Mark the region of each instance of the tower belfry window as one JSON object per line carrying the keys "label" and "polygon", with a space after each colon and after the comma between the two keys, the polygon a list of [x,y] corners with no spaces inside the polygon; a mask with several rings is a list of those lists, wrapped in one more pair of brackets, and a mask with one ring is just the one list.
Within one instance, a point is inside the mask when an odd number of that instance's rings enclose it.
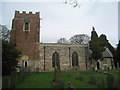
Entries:
{"label": "tower belfry window", "polygon": [[24,24],[24,31],[29,31],[30,29],[29,28],[29,24],[30,23],[26,22]]}

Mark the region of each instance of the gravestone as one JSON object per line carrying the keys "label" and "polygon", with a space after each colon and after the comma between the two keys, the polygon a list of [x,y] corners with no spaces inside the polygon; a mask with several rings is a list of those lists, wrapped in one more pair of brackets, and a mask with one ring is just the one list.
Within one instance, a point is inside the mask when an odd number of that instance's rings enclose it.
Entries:
{"label": "gravestone", "polygon": [[118,86],[117,87],[117,82],[115,78],[112,74],[108,74],[106,80],[107,78],[107,82],[108,88],[117,88]]}
{"label": "gravestone", "polygon": [[28,72],[31,72],[32,68],[33,67],[28,66],[27,69],[28,67]]}
{"label": "gravestone", "polygon": [[92,84],[96,84],[96,80],[95,76],[90,76],[89,79],[89,83]]}
{"label": "gravestone", "polygon": [[70,82],[68,82],[68,90],[76,90]]}
{"label": "gravestone", "polygon": [[59,82],[59,87],[63,90],[64,88],[64,82],[65,81],[61,80]]}
{"label": "gravestone", "polygon": [[16,86],[16,72],[14,70],[12,73],[11,71],[10,80],[10,88],[15,88]]}
{"label": "gravestone", "polygon": [[61,75],[61,70],[57,68],[55,68],[54,75],[54,77],[56,81],[59,80],[59,79]]}
{"label": "gravestone", "polygon": [[118,83],[120,89],[120,68],[118,71]]}
{"label": "gravestone", "polygon": [[77,76],[74,78],[81,81],[83,81],[83,77],[79,74],[81,73],[77,73]]}
{"label": "gravestone", "polygon": [[2,79],[2,88],[9,88],[9,77],[6,77]]}
{"label": "gravestone", "polygon": [[71,72],[69,70],[67,73],[67,77],[71,77]]}
{"label": "gravestone", "polygon": [[97,86],[101,88],[104,88],[105,86],[104,78],[100,77],[98,78],[97,79]]}
{"label": "gravestone", "polygon": [[21,81],[21,72],[18,72],[18,76],[17,83],[19,84]]}
{"label": "gravestone", "polygon": [[59,85],[59,79],[61,75],[61,72],[59,68],[55,67],[54,70],[54,71],[53,84],[54,87],[58,87]]}

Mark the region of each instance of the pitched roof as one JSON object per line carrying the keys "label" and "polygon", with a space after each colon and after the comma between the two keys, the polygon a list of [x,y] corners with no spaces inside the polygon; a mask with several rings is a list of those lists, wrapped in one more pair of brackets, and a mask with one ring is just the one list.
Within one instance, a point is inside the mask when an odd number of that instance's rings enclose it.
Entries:
{"label": "pitched roof", "polygon": [[112,58],[113,56],[111,52],[107,47],[106,49],[103,53],[103,57],[107,57]]}
{"label": "pitched roof", "polygon": [[[102,53],[104,58],[113,58],[113,56],[110,50],[106,47],[105,51]],[[89,49],[89,57],[91,57],[92,52],[93,51]]]}

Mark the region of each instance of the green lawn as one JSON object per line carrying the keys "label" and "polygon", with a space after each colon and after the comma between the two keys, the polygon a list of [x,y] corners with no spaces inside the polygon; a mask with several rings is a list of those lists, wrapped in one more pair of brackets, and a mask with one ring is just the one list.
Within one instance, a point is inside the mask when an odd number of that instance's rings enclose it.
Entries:
{"label": "green lawn", "polygon": [[[98,88],[98,86],[94,84],[95,85],[88,83],[89,81],[89,77],[90,75],[95,77],[96,78],[100,78],[100,77],[104,78],[105,82],[105,87],[107,88],[106,75],[102,73],[94,72],[90,70],[86,70],[84,71],[69,71],[70,75],[69,77],[68,74],[68,70],[67,72],[63,71],[65,72],[61,72],[61,76],[60,80],[63,80],[64,81],[64,85],[67,89],[68,83],[69,82],[76,88]],[[36,72],[31,72],[23,82],[16,85],[18,86],[15,87],[20,88],[50,88],[52,87],[51,83],[53,79],[54,73],[55,72],[42,72],[34,73]],[[116,70],[109,70],[108,72],[113,74],[116,78],[117,80],[118,78],[118,71]],[[83,78],[83,81],[77,80],[74,78],[76,77],[79,72],[80,74]],[[85,73],[86,72],[88,73]]]}

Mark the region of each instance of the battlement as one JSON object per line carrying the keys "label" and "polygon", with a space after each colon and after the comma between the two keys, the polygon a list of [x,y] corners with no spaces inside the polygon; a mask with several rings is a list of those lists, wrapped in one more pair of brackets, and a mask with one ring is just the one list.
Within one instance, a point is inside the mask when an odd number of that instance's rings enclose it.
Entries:
{"label": "battlement", "polygon": [[26,18],[24,17],[31,18],[39,18],[39,16],[40,12],[36,12],[34,15],[31,11],[28,13],[26,11],[22,11],[22,13],[18,12],[20,11],[15,11],[15,18]]}

